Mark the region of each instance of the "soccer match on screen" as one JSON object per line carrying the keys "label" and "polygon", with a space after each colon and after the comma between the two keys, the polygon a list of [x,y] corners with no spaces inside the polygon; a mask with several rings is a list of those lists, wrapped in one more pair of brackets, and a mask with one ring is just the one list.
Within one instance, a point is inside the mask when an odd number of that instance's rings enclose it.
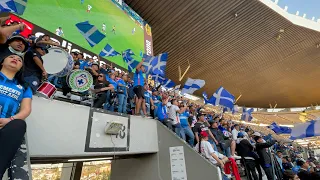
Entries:
{"label": "soccer match on screen", "polygon": [[[108,44],[119,53],[128,49],[131,49],[134,53],[137,60],[140,61],[143,53],[144,53],[144,39],[143,20],[131,10],[131,15],[134,14],[137,19],[139,18],[142,20],[139,22],[122,9],[121,10],[122,1],[100,0],[28,0],[28,5],[22,17],[23,18],[34,23],[51,32],[97,54]],[[97,28],[105,37],[100,43],[93,47],[91,47],[79,31],[75,25],[78,23],[86,21]],[[107,57],[107,59],[127,69],[127,67],[120,54],[119,56]]]}

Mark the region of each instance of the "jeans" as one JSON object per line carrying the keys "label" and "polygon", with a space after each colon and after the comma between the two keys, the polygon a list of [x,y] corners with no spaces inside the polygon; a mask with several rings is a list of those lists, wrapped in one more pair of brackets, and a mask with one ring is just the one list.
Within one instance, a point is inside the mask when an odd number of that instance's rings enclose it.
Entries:
{"label": "jeans", "polygon": [[181,134],[182,128],[180,123],[173,125],[174,127],[174,131],[178,136],[182,138]]}
{"label": "jeans", "polygon": [[37,90],[40,85],[40,80],[37,76],[31,75],[32,76],[24,77],[25,83],[26,81],[29,85],[33,93],[34,94],[35,94]]}
{"label": "jeans", "polygon": [[126,111],[127,109],[127,96],[124,94],[118,94],[118,112],[121,113],[125,113],[126,115],[127,111]]}
{"label": "jeans", "polygon": [[23,139],[26,131],[26,122],[23,120],[16,119],[11,121],[7,124],[1,129],[0,130],[0,147],[1,145],[0,152],[0,179],[2,179],[3,175],[5,172],[7,168],[9,168],[10,164],[22,142]]}
{"label": "jeans", "polygon": [[216,152],[219,152],[216,144],[213,140],[214,139],[209,139],[208,141],[213,147]]}
{"label": "jeans", "polygon": [[181,129],[181,133],[180,131],[182,139],[184,139],[186,142],[186,134],[189,138],[189,142],[187,143],[191,144],[189,145],[193,147],[194,143],[194,138],[195,138],[193,133],[190,127],[189,126],[185,127],[182,127]]}

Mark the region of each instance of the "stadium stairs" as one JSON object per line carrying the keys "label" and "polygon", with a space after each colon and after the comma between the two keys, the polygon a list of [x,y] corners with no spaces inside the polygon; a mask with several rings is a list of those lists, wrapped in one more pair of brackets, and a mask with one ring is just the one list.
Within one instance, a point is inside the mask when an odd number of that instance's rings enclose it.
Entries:
{"label": "stadium stairs", "polygon": [[[39,97],[33,97],[32,112],[27,120],[28,128],[27,130],[29,153],[32,163],[70,163],[70,160],[94,158],[108,158],[112,159],[112,165],[111,180],[168,180],[173,179],[183,172],[171,172],[171,166],[175,166],[173,155],[170,156],[170,148],[180,148],[182,155],[182,167],[184,157],[185,167],[180,170],[185,171],[188,179],[193,180],[205,178],[206,179],[221,179],[220,170],[201,156],[182,140],[172,132],[156,120],[134,116],[129,116],[92,108],[86,106],[73,104],[56,100],[50,100]],[[118,135],[107,135],[105,131],[107,123],[119,123],[123,125]],[[67,176],[60,179],[80,179],[80,177],[73,177]]]}

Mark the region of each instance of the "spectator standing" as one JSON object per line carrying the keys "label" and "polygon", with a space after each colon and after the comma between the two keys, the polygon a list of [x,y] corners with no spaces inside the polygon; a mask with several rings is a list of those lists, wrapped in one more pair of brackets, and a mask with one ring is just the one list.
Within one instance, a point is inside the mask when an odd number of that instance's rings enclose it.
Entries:
{"label": "spectator standing", "polygon": [[185,107],[181,109],[178,106],[178,101],[176,99],[172,99],[171,102],[171,107],[170,105],[168,116],[172,123],[172,125],[176,134],[180,137],[181,137],[181,126],[179,116],[179,114],[183,113],[186,109],[186,107]]}
{"label": "spectator standing", "polygon": [[[188,142],[191,147],[195,146],[194,145],[194,138],[195,138],[192,129],[191,131],[191,127],[188,122],[189,113],[187,108],[185,111],[180,114],[179,115],[181,125],[181,129],[182,128],[180,132],[181,134],[182,140],[183,138],[186,142],[186,137],[187,135],[189,140]],[[184,104],[181,104],[180,106],[180,110],[183,110],[184,108]]]}
{"label": "spectator standing", "polygon": [[205,121],[205,115],[201,113],[198,113],[197,118],[199,120],[195,124],[193,129],[196,141],[198,143],[200,139],[199,138],[201,132],[204,131],[208,133],[209,135],[209,143],[212,144],[212,145],[216,152],[217,150],[218,152],[216,144],[218,144],[218,142],[212,133],[209,129],[208,127],[210,126],[208,122]]}
{"label": "spectator standing", "polygon": [[99,74],[94,87],[94,90],[93,90],[96,94],[96,100],[95,98],[93,107],[96,108],[102,108],[102,105],[107,102],[106,101],[108,93],[106,92],[113,90],[114,88],[112,84],[108,81],[106,79],[104,74],[101,73]]}
{"label": "spectator standing", "polygon": [[145,81],[144,77],[145,69],[143,65],[142,65],[144,61],[144,57],[141,62],[136,66],[136,73],[135,71],[133,80],[134,82],[134,86],[133,90],[136,96],[135,103],[135,112],[138,116],[140,112],[141,107],[142,109],[144,114],[148,114],[146,113],[146,109],[144,103],[144,90],[145,92],[143,85],[144,87]]}
{"label": "spectator standing", "polygon": [[128,96],[127,89],[127,83],[128,79],[126,74],[122,76],[122,79],[120,79],[117,81],[118,85],[118,111],[119,113],[123,113],[126,114],[127,112],[127,100]]}
{"label": "spectator standing", "polygon": [[[254,148],[251,144],[244,136],[242,133],[239,133],[237,139],[236,150],[238,155],[242,157],[245,164],[249,172],[252,176],[254,180],[262,180],[262,174],[261,169],[259,163],[259,158],[255,152],[254,153]],[[257,170],[259,174],[259,179],[256,173],[256,169]]]}
{"label": "spectator standing", "polygon": [[232,140],[236,141],[237,139],[237,138],[240,128],[238,124],[235,124],[233,127],[233,129],[231,133],[232,133]]}
{"label": "spectator standing", "polygon": [[279,163],[281,170],[283,170],[283,165],[281,164],[283,164],[282,160],[283,156],[281,151],[277,151],[276,155],[275,156],[277,160],[278,164]]}
{"label": "spectator standing", "polygon": [[276,141],[274,140],[272,140],[268,142],[264,142],[262,137],[260,136],[255,136],[254,139],[256,142],[256,149],[258,156],[259,154],[260,160],[260,164],[264,170],[266,175],[268,179],[269,180],[270,180],[274,179],[274,175],[273,173],[271,161],[271,157],[269,153],[268,153],[266,148],[268,148],[274,145]]}
{"label": "spectator standing", "polygon": [[34,48],[26,53],[25,57],[27,57],[25,61],[25,68],[24,77],[26,82],[29,83],[30,86],[34,94],[40,85],[42,78],[44,78],[46,79],[48,75],[43,65],[43,61],[42,56],[44,56],[46,54],[46,50],[42,47],[41,47],[36,44]]}

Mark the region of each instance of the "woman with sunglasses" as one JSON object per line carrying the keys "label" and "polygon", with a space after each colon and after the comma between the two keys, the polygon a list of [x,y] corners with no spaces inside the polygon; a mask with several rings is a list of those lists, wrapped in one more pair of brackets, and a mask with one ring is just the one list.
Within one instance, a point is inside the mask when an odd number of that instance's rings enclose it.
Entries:
{"label": "woman with sunglasses", "polygon": [[30,115],[31,111],[32,92],[30,88],[26,86],[26,84],[23,79],[23,58],[20,56],[12,53],[8,53],[2,56],[0,60],[0,128],[0,179],[1,179],[6,170],[10,165],[10,163],[14,157],[23,140],[26,129],[26,123],[24,120]]}
{"label": "woman with sunglasses", "polygon": [[96,94],[97,96],[94,102],[94,103],[93,107],[98,108],[102,108],[102,105],[107,102],[106,101],[107,97],[110,93],[107,93],[111,91],[110,90],[114,89],[113,85],[108,81],[106,79],[105,75],[101,73],[100,73],[97,78],[96,83],[93,90]]}

